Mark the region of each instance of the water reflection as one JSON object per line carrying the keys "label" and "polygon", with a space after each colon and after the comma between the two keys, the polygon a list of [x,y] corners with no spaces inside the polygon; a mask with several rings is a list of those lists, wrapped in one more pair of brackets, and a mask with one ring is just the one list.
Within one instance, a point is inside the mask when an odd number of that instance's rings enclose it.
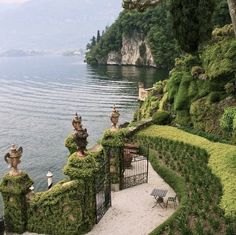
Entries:
{"label": "water reflection", "polygon": [[121,80],[126,81],[134,82],[138,83],[139,82],[143,82],[146,88],[152,87],[153,83],[157,81],[166,79],[168,75],[168,71],[164,69],[146,68],[137,67],[133,66],[112,66],[114,65],[106,66],[93,66],[87,65],[88,70],[92,75],[97,74],[99,79],[102,79],[107,80],[107,79],[119,81]]}

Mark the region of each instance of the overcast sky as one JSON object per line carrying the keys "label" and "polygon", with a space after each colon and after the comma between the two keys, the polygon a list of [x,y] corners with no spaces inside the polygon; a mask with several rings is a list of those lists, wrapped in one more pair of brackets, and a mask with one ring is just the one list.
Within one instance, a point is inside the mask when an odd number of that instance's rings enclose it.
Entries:
{"label": "overcast sky", "polygon": [[30,0],[0,0],[0,4],[22,4]]}
{"label": "overcast sky", "polygon": [[55,49],[53,50],[80,48],[85,48],[87,43],[92,36],[95,35],[98,29],[100,30],[104,29],[107,25],[111,25],[118,16],[121,9],[121,0],[0,0],[0,51],[11,49]]}

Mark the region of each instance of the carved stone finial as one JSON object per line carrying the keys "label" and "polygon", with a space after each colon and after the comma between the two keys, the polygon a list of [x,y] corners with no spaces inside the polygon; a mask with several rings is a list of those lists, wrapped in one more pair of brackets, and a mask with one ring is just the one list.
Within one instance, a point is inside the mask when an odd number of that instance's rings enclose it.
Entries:
{"label": "carved stone finial", "polygon": [[75,131],[73,135],[75,143],[77,147],[77,152],[78,156],[85,156],[85,151],[88,143],[87,140],[88,135],[86,127],[85,129],[83,129],[82,124],[82,119],[76,112],[75,116],[72,121],[72,124],[74,128],[74,132]]}
{"label": "carved stone finial", "polygon": [[21,159],[23,151],[23,149],[24,148],[20,147],[17,149],[16,145],[13,144],[10,149],[10,151],[6,154],[4,158],[6,162],[10,165],[11,168],[9,174],[12,176],[16,176],[20,174],[22,172],[20,172],[17,167],[21,162],[20,158]]}
{"label": "carved stone finial", "polygon": [[112,123],[112,127],[111,130],[115,130],[114,131],[118,129],[117,126],[117,122],[118,124],[120,114],[118,110],[117,112],[115,105],[114,105],[112,109],[112,112],[110,116],[110,119]]}
{"label": "carved stone finial", "polygon": [[82,119],[80,115],[79,117],[77,113],[75,113],[75,115],[73,119],[72,120],[72,124],[75,130],[80,131],[78,130],[82,130],[82,126],[81,122],[82,124]]}

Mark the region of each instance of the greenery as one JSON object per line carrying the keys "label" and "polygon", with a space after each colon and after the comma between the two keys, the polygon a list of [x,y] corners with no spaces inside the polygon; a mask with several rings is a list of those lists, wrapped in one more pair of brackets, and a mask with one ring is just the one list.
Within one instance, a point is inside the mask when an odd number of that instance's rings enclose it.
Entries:
{"label": "greenery", "polygon": [[174,214],[170,217],[163,223],[150,233],[150,235],[154,235],[158,234],[165,229],[166,226],[170,226],[177,217],[181,216],[181,213],[184,207],[187,202],[187,191],[184,180],[183,178],[179,176],[173,171],[160,162],[157,158],[157,152],[153,150],[150,151],[149,159],[151,164],[153,168],[175,191],[177,195],[179,204],[177,209]]}
{"label": "greenery", "polygon": [[203,137],[213,142],[218,142],[228,144],[230,144],[230,140],[228,139],[223,139],[222,136],[218,136],[213,134],[208,133],[204,131],[191,128],[187,127],[179,127],[181,128],[178,128],[182,130],[190,133],[196,135]]}
{"label": "greenery", "polygon": [[[99,151],[91,153],[89,151],[85,157],[79,157],[76,152],[69,156],[67,164],[64,168],[64,173],[70,177],[63,180],[55,185],[48,191],[35,193],[30,191],[29,188],[33,183],[26,173],[22,172],[19,176],[11,176],[8,174],[4,176],[0,186],[0,190],[3,196],[5,207],[4,206],[6,229],[10,232],[22,233],[27,231],[44,234],[61,235],[74,235],[83,234],[91,230],[96,221],[96,205],[94,193],[95,187],[95,177],[99,177],[98,169],[103,165],[105,161],[103,151],[100,147]],[[68,142],[73,145],[73,139],[70,135]]]}
{"label": "greenery", "polygon": [[98,167],[98,165],[95,158],[93,154],[87,154],[87,155],[83,157],[79,157],[77,154],[77,152],[74,152],[69,158],[67,164],[64,168],[64,174],[69,176],[71,180],[83,178],[82,179],[88,178],[93,176]]}
{"label": "greenery", "polygon": [[84,157],[79,157],[76,152],[69,156],[67,164],[64,168],[64,173],[69,176],[70,179],[66,179],[56,184],[48,191],[34,194],[29,202],[28,209],[28,223],[27,227],[28,231],[39,233],[48,234],[68,235],[71,234],[77,235],[78,234],[83,234],[89,231],[95,223],[95,201],[94,192],[95,174],[97,173],[103,153],[102,151],[93,153],[89,153]]}
{"label": "greenery", "polygon": [[[166,232],[173,234],[179,233],[182,234],[193,234],[201,229],[201,234],[232,234],[235,228],[236,209],[235,196],[235,184],[232,180],[236,178],[235,164],[236,154],[236,147],[234,146],[211,142],[205,139],[168,126],[151,126],[136,135],[136,138],[140,144],[144,146],[148,145],[153,149],[157,151],[155,155],[158,159],[159,164],[163,164],[174,171],[183,178],[186,186],[182,188],[181,193],[188,196],[185,201],[169,220],[154,231],[153,234],[166,234]],[[162,171],[158,171],[162,175],[166,175]],[[169,184],[168,177],[165,178]],[[154,156],[150,159],[153,161]],[[173,184],[174,189],[178,192],[175,188]]]}
{"label": "greenery", "polygon": [[236,50],[235,45],[236,41],[233,37],[233,32],[232,25],[227,25],[222,28],[217,28],[213,31],[211,41],[202,44],[198,55],[186,54],[175,60],[175,66],[170,73],[169,78],[165,84],[158,83],[153,85],[153,90],[149,92],[147,98],[136,113],[136,119],[140,120],[152,116],[155,112],[162,111],[170,112],[172,117],[174,117],[173,123],[177,125],[191,127],[215,135],[219,135],[227,139],[231,136],[233,142],[234,134],[223,131],[220,125],[220,119],[227,107],[232,107],[236,105],[235,95],[236,71]]}
{"label": "greenery", "polygon": [[174,38],[172,33],[169,15],[169,3],[163,2],[162,4],[153,9],[150,9],[142,13],[138,12],[134,12],[124,11],[120,14],[119,18],[108,28],[107,28],[100,41],[94,46],[90,50],[86,55],[86,59],[89,64],[106,64],[107,58],[109,52],[116,52],[120,53],[122,46],[122,37],[125,36],[129,38],[136,37],[143,42],[139,48],[141,59],[146,53],[146,41],[151,50],[153,56],[156,64],[158,67],[169,68],[173,67],[174,62],[174,58],[180,55],[180,51],[178,46]]}
{"label": "greenery", "polygon": [[77,146],[74,140],[74,137],[72,133],[65,139],[65,147],[69,150],[70,154],[72,154],[77,151]]}
{"label": "greenery", "polygon": [[214,12],[214,8],[215,0],[194,0],[190,1],[182,0],[171,0],[171,7],[170,11],[172,15],[173,26],[172,28],[175,34],[176,39],[177,39],[182,50],[186,52],[190,53],[198,51],[198,47],[200,43],[208,39],[210,35],[213,26],[210,22],[211,22],[212,13]]}
{"label": "greenery", "polygon": [[154,124],[165,125],[169,124],[171,122],[171,118],[170,113],[169,113],[165,111],[157,111],[152,117],[152,119]]}
{"label": "greenery", "polygon": [[52,187],[52,189],[46,192],[38,193],[34,196],[30,203],[28,211],[28,221],[27,230],[33,232],[45,234],[52,234],[64,235],[74,234],[72,235],[83,234],[89,231],[95,222],[94,214],[94,206],[93,208],[94,198],[93,193],[89,190],[93,190],[93,185],[91,181],[67,181],[65,180]]}
{"label": "greenery", "polygon": [[27,200],[25,196],[25,195],[29,193],[29,187],[33,185],[33,181],[30,179],[26,173],[22,172],[20,175],[12,177],[12,176],[8,174],[4,176],[0,185],[0,192],[2,193],[3,199],[5,205],[4,210],[4,218],[6,222],[6,230],[9,231],[17,233],[22,233],[26,231],[27,221]]}
{"label": "greenery", "polygon": [[236,130],[235,119],[236,121],[236,107],[231,107],[233,108],[229,108],[225,109],[224,113],[220,120],[220,124],[223,129],[229,132],[233,132],[231,131]]}

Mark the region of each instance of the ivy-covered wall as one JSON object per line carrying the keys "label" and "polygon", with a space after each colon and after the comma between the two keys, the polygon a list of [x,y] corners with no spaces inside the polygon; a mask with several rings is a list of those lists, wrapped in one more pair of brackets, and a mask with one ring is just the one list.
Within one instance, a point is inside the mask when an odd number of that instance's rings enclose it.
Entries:
{"label": "ivy-covered wall", "polygon": [[95,174],[101,162],[104,161],[103,152],[99,150],[97,153],[89,153],[88,151],[86,157],[78,157],[76,152],[75,152],[69,156],[67,164],[64,168],[64,172],[68,177],[55,185],[49,190],[45,192],[32,193],[29,188],[33,183],[26,173],[23,173],[19,176],[9,176],[8,174],[4,177],[0,186],[0,190],[3,196],[4,202],[4,212],[6,227],[7,231],[11,232],[22,233],[26,231],[43,234],[62,235],[76,235],[83,234],[91,230],[91,229],[96,222],[96,206],[95,183]]}
{"label": "ivy-covered wall", "polygon": [[7,174],[4,176],[2,181],[0,185],[0,191],[2,194],[5,207],[4,210],[4,214],[6,225],[6,230],[18,233],[22,233],[26,231],[27,221],[27,199],[26,195],[31,191],[29,189],[33,182],[26,173],[23,172],[19,175],[14,177]]}
{"label": "ivy-covered wall", "polygon": [[63,234],[68,235],[72,234],[73,235],[82,234],[89,231],[92,227],[95,222],[95,211],[93,190],[93,185],[92,181],[76,180],[64,180],[56,185],[50,190],[46,192],[41,193],[37,193],[34,198],[30,201],[29,205],[28,216],[28,222],[27,229],[28,231],[43,234],[55,234],[61,235]]}
{"label": "ivy-covered wall", "polygon": [[94,175],[99,165],[96,160],[97,154],[88,153],[86,157],[78,157],[76,152],[69,156],[67,164],[64,168],[64,174],[70,177],[58,183],[47,192],[37,193],[29,203],[28,218],[29,218],[28,223],[27,230],[32,232],[57,235],[75,235],[82,234],[89,231],[96,222],[96,202],[94,188],[95,188],[94,181]]}

